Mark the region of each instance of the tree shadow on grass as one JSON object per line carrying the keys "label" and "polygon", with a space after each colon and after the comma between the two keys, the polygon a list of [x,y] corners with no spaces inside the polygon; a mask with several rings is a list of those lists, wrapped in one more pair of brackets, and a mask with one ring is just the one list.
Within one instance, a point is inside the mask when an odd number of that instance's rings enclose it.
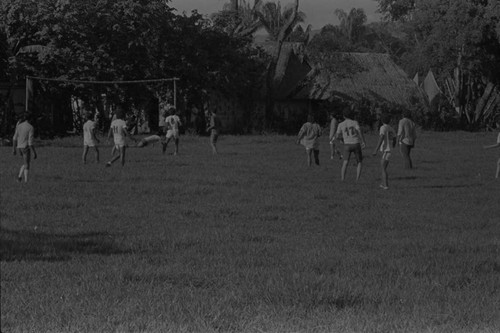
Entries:
{"label": "tree shadow on grass", "polygon": [[418,178],[415,176],[400,176],[398,177],[394,177],[391,179],[396,180],[415,180]]}
{"label": "tree shadow on grass", "polygon": [[0,261],[63,261],[70,260],[74,255],[91,254],[107,255],[120,254],[129,252],[116,245],[108,233],[84,233],[68,235],[58,234],[54,234],[26,231],[16,231],[10,230],[0,227]]}
{"label": "tree shadow on grass", "polygon": [[425,185],[420,187],[425,188],[438,189],[451,188],[467,188],[480,187],[483,185],[481,184],[439,184],[435,185]]}

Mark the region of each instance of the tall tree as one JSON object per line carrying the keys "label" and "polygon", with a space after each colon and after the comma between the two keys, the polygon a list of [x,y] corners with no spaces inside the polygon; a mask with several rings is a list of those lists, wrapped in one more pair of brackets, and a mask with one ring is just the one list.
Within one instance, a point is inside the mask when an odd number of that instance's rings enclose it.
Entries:
{"label": "tall tree", "polygon": [[340,22],[339,27],[340,32],[352,43],[358,42],[363,33],[365,24],[367,20],[367,17],[363,9],[359,8],[352,8],[348,14],[343,9],[336,9],[335,14],[338,18]]}
{"label": "tall tree", "polygon": [[386,20],[400,21],[404,21],[411,20],[413,12],[415,9],[416,4],[416,0],[396,0],[398,1],[390,0],[376,0],[379,4],[379,10],[384,16]]}
{"label": "tall tree", "polygon": [[215,26],[220,28],[228,34],[241,37],[251,37],[256,31],[262,27],[262,24],[257,14],[262,3],[262,0],[255,0],[252,7],[249,2],[244,0],[231,0],[231,2],[224,5],[223,10],[211,16]]}
{"label": "tall tree", "polygon": [[302,12],[297,11],[295,4],[291,4],[282,9],[280,2],[276,3],[272,2],[266,2],[260,9],[259,15],[261,24],[268,34],[271,40],[275,41],[279,41],[280,37],[281,36],[285,42],[298,24],[304,22],[306,15]]}
{"label": "tall tree", "polygon": [[331,24],[327,25],[321,29],[320,33],[313,37],[309,45],[308,51],[312,59],[320,58],[322,53],[339,52],[365,52],[373,50],[377,48],[378,36],[365,25],[367,18],[363,9],[359,8],[352,8],[348,13],[341,9],[336,9],[334,13],[339,20],[339,24],[335,26]]}
{"label": "tall tree", "polygon": [[[176,76],[182,78],[178,86],[180,92],[191,88],[201,90],[208,86],[220,89],[245,91],[252,86],[253,72],[258,72],[251,57],[247,39],[231,36],[213,28],[210,22],[195,12],[191,17],[174,15],[166,0],[120,0],[100,1],[92,3],[82,0],[45,0],[37,2],[29,0],[0,0],[0,16],[10,49],[14,50],[8,66],[20,68],[17,72],[18,79],[28,75],[65,79],[84,80],[122,80],[151,79]],[[152,94],[155,87],[126,86],[122,85],[110,88],[106,92],[113,99],[139,104]],[[90,85],[80,85],[50,84],[54,93],[64,91],[88,100],[100,95],[99,89]],[[37,48],[39,52],[26,52]]]}
{"label": "tall tree", "polygon": [[[299,0],[295,0],[294,4],[285,10],[286,14],[284,14],[282,18],[286,18],[286,20],[280,27],[277,32],[276,40],[276,50],[272,56],[267,68],[266,81],[266,102],[264,126],[267,129],[273,126],[274,104],[275,105],[274,97],[276,85],[275,78],[278,61],[281,55],[283,44],[291,34],[295,25],[300,21],[300,14],[298,10],[299,6]],[[280,14],[282,10],[278,10],[279,4],[275,9],[270,9],[270,12],[275,13],[272,15],[277,15],[278,11]],[[265,14],[261,20],[265,20],[266,15]]]}
{"label": "tall tree", "polygon": [[413,3],[410,16],[405,17],[404,28],[407,33],[407,40],[408,52],[402,57],[401,61],[406,70],[412,75],[416,73],[424,74],[431,68],[434,72],[443,90],[447,93],[450,102],[461,117],[463,122],[469,124],[475,124],[482,119],[475,116],[477,103],[485,92],[487,82],[499,85],[500,69],[500,45],[498,31],[498,23],[500,19],[500,12],[497,0],[420,0]]}

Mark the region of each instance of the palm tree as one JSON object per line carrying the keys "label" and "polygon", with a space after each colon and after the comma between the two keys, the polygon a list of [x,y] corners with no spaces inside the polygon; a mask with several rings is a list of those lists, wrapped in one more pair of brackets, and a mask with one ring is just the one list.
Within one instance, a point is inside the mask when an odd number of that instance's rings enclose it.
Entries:
{"label": "palm tree", "polygon": [[277,43],[277,48],[267,68],[266,81],[266,103],[264,123],[265,130],[273,126],[272,121],[274,111],[274,107],[275,103],[274,99],[275,83],[275,77],[278,60],[281,54],[283,44],[293,31],[293,28],[300,22],[304,20],[305,15],[299,13],[298,9],[299,5],[299,0],[296,0],[292,6],[286,8],[282,15],[280,4],[276,5],[266,3],[263,8],[268,8],[261,11],[261,21],[263,25]]}
{"label": "palm tree", "polygon": [[225,31],[234,36],[245,37],[252,35],[259,29],[262,27],[259,16],[257,14],[262,3],[262,0],[255,0],[252,7],[249,2],[243,0],[232,0],[228,3],[224,4],[222,11],[213,15],[213,19],[216,21],[222,22],[225,27]]}
{"label": "palm tree", "polygon": [[352,8],[350,12],[348,13],[341,9],[336,9],[335,14],[338,18],[340,22],[339,27],[340,33],[346,37],[347,37],[350,42],[357,42],[362,32],[363,26],[366,23],[367,19],[366,15],[363,9],[359,8]]}
{"label": "palm tree", "polygon": [[272,2],[266,2],[261,8],[258,14],[263,27],[269,35],[271,40],[278,41],[280,34],[284,35],[285,42],[293,30],[298,24],[304,22],[306,15],[302,12],[294,11],[296,6],[292,4],[287,6],[282,10],[280,2],[276,3]]}
{"label": "palm tree", "polygon": [[264,128],[272,127],[272,117],[274,109],[274,94],[275,84],[274,79],[276,71],[277,63],[281,53],[283,43],[287,40],[292,33],[294,28],[305,19],[305,14],[298,11],[299,4],[299,0],[295,0],[294,4],[286,7],[282,13],[280,2],[277,4],[269,2],[263,5],[261,0],[255,0],[252,7],[244,0],[232,0],[223,7],[223,11],[215,15],[213,19],[222,21],[225,30],[232,34],[236,34],[240,36],[249,36],[262,27],[267,30],[272,40],[276,42],[277,46],[267,67],[266,78],[266,113],[264,121]]}
{"label": "palm tree", "polygon": [[234,2],[233,8],[238,15],[239,23],[234,32],[241,36],[245,36],[252,35],[263,26],[258,15],[259,9],[262,3],[262,0],[254,0],[254,5],[250,7],[250,4],[244,0],[242,0],[238,6],[238,0],[233,0]]}

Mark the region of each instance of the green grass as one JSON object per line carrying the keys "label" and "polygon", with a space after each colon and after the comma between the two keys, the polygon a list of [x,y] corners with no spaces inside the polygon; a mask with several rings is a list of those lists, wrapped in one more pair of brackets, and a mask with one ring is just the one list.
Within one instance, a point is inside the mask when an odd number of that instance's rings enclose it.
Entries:
{"label": "green grass", "polygon": [[[29,184],[18,184],[15,178],[22,159],[12,156],[8,147],[0,148],[1,188],[1,332],[460,332],[500,332],[500,182],[493,179],[498,151],[484,151],[481,145],[495,142],[494,133],[453,133],[421,133],[413,153],[416,169],[403,171],[401,156],[394,154],[389,166],[390,191],[379,190],[379,157],[366,156],[362,179],[355,184],[355,166],[349,166],[346,182],[340,183],[340,160],[328,160],[328,144],[323,137],[320,156],[322,166],[307,168],[304,148],[295,145],[293,136],[223,136],[219,143],[221,155],[212,157],[207,138],[181,137],[180,156],[162,155],[159,147],[129,148],[126,166],[103,167],[111,147],[101,147],[102,163],[81,165],[80,137],[40,143]],[[365,155],[370,155],[377,138],[370,134]]]}

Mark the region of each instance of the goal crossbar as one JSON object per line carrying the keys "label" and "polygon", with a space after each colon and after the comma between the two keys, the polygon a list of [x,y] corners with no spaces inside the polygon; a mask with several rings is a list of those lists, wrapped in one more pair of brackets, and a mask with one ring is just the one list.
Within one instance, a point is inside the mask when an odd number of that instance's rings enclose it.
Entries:
{"label": "goal crossbar", "polygon": [[81,80],[64,79],[52,78],[37,77],[31,76],[26,76],[26,79],[45,81],[54,81],[70,83],[80,84],[123,84],[146,83],[162,82],[169,81],[177,81],[181,79],[175,77],[173,78],[151,79],[139,80],[135,80],[113,81],[103,81]]}
{"label": "goal crossbar", "polygon": [[103,81],[81,80],[64,79],[54,78],[49,78],[30,76],[26,76],[26,93],[25,110],[28,111],[29,96],[30,94],[31,80],[48,81],[69,83],[76,84],[107,84],[105,85],[114,84],[125,84],[146,83],[169,82],[173,82],[174,88],[174,107],[176,107],[176,82],[181,79],[175,77],[171,78],[151,79],[135,80],[113,81]]}

